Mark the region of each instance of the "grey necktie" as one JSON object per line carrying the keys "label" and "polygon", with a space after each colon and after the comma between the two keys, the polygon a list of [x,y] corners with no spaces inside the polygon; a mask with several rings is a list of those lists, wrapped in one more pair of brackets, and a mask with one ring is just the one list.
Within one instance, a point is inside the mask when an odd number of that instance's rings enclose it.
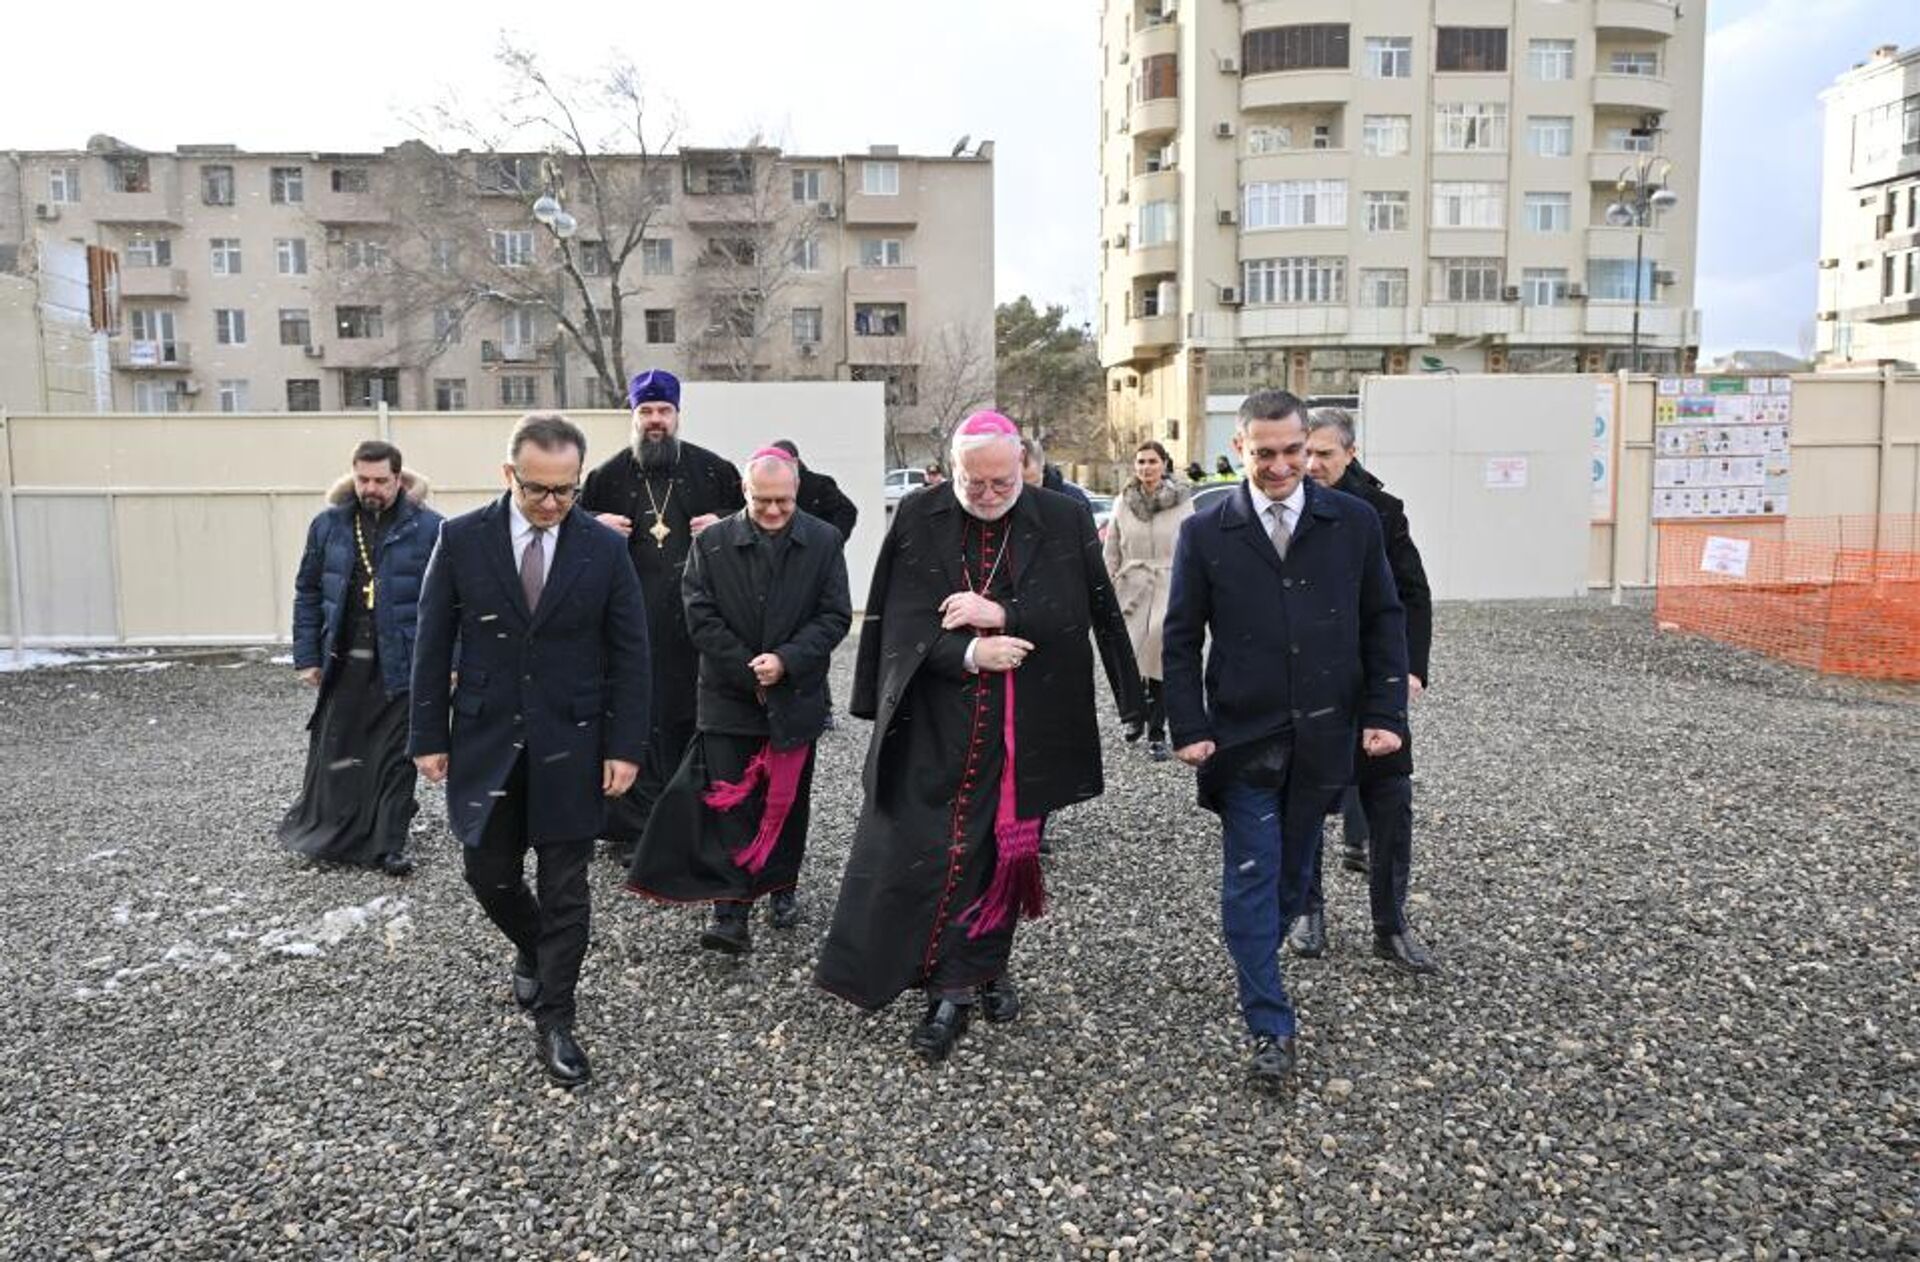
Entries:
{"label": "grey necktie", "polygon": [[1270,531],[1270,538],[1278,556],[1284,561],[1289,549],[1291,533],[1286,523],[1286,510],[1283,504],[1275,503],[1270,510],[1272,521]]}
{"label": "grey necktie", "polygon": [[521,559],[520,574],[523,591],[529,612],[536,609],[544,586],[546,566],[543,544],[545,532],[544,528],[533,528]]}

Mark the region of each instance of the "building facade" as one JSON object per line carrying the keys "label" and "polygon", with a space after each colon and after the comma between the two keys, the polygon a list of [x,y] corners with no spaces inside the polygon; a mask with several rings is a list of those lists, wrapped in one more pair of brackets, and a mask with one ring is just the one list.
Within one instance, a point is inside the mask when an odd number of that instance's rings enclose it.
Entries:
{"label": "building facade", "polygon": [[[1312,395],[1351,395],[1367,373],[1605,371],[1628,364],[1637,305],[1643,365],[1650,370],[1691,366],[1699,339],[1693,300],[1704,5],[1642,0],[1104,0],[1103,18],[1101,299],[1098,330],[1111,414],[1122,435],[1158,438],[1207,463],[1226,448],[1229,413],[1251,389],[1274,384]],[[1627,175],[1664,183],[1679,199],[1640,227],[1609,222]]]}
{"label": "building facade", "polygon": [[1876,48],[1868,60],[1839,76],[1826,92],[1818,303],[1816,318],[1816,369],[1823,370],[1891,365],[1910,370],[1920,364],[1920,45],[1903,51],[1888,45]]}
{"label": "building facade", "polygon": [[[0,156],[0,248],[30,261],[37,242],[68,242],[109,249],[118,263],[111,348],[113,407],[131,411],[319,411],[377,406],[435,409],[613,406],[616,390],[563,321],[609,352],[617,329],[627,368],[666,367],[696,380],[885,380],[891,415],[910,432],[952,372],[985,373],[985,394],[993,389],[993,204],[991,144],[951,157],[906,156],[887,145],[856,155],[806,157],[764,148],[595,157],[591,162],[507,154],[439,154],[415,144],[367,154],[255,153],[211,144],[150,153],[98,136],[85,149]],[[572,219],[566,240],[531,213],[542,192],[555,194]]]}

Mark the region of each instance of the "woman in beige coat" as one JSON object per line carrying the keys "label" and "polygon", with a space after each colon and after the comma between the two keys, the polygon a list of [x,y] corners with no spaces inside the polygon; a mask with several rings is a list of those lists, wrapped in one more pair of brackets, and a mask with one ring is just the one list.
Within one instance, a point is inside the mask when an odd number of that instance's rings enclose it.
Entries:
{"label": "woman in beige coat", "polygon": [[1171,755],[1166,739],[1166,719],[1161,658],[1162,629],[1166,617],[1174,551],[1181,523],[1193,513],[1190,489],[1173,479],[1171,458],[1159,442],[1149,441],[1138,447],[1134,459],[1135,477],[1126,485],[1114,507],[1104,541],[1104,556],[1130,635],[1147,696],[1149,753],[1154,761],[1164,761]]}

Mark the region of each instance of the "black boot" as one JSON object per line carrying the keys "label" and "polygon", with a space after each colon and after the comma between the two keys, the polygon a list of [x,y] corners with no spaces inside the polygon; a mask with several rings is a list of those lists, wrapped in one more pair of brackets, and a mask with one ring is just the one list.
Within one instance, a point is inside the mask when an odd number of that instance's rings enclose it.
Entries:
{"label": "black boot", "polygon": [[912,1031],[910,1046],[928,1062],[939,1062],[945,1060],[967,1027],[970,1019],[970,1006],[943,999],[930,1000],[923,1022]]}
{"label": "black boot", "polygon": [[1303,958],[1318,958],[1326,952],[1327,944],[1324,910],[1308,911],[1297,919],[1289,932],[1287,943],[1293,954]]}
{"label": "black boot", "polygon": [[1018,993],[1010,978],[1003,976],[976,988],[976,994],[983,1016],[989,1023],[1000,1024],[1014,1021],[1020,1015],[1021,1005]]}
{"label": "black boot", "polygon": [[537,1035],[538,1058],[550,1079],[561,1087],[574,1088],[584,1085],[592,1076],[585,1052],[574,1039],[570,1027],[558,1027]]}
{"label": "black boot", "polygon": [[1259,1036],[1255,1041],[1249,1068],[1250,1075],[1257,1084],[1271,1089],[1280,1087],[1293,1075],[1297,1062],[1297,1041],[1294,1037],[1278,1038],[1271,1036]]}
{"label": "black boot", "polygon": [[775,892],[769,896],[769,917],[772,927],[778,930],[791,930],[799,925],[800,915],[797,900],[797,893],[793,888]]}
{"label": "black boot", "polygon": [[1439,972],[1438,963],[1407,927],[1397,933],[1387,934],[1375,933],[1373,951],[1376,956],[1390,961],[1401,971],[1417,974],[1430,974]]}
{"label": "black boot", "polygon": [[395,850],[382,855],[380,864],[382,871],[389,876],[404,877],[412,873],[414,869],[414,862],[401,850]]}
{"label": "black boot", "polygon": [[711,924],[701,934],[700,945],[707,949],[734,955],[744,954],[752,950],[749,905],[737,903],[715,903]]}
{"label": "black boot", "polygon": [[536,960],[521,951],[516,957],[512,970],[512,990],[515,1001],[521,1009],[531,1012],[541,992],[541,983],[538,976]]}

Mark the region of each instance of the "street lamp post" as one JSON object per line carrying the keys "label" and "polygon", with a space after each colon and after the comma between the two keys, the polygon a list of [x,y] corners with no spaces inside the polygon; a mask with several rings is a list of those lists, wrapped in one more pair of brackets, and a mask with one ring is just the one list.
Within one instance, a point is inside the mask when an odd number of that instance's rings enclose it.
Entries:
{"label": "street lamp post", "polygon": [[[531,207],[532,217],[548,230],[558,244],[573,237],[578,229],[578,220],[565,210],[559,196],[564,190],[563,175],[552,161],[543,162],[544,191]],[[555,407],[566,408],[567,400],[564,353],[562,347],[559,316],[565,304],[565,273],[556,266],[555,283],[555,327],[551,344],[554,361]]]}
{"label": "street lamp post", "polygon": [[1679,196],[1667,185],[1673,168],[1670,161],[1648,153],[1623,171],[1616,185],[1617,199],[1606,208],[1605,217],[1609,224],[1618,227],[1634,226],[1636,233],[1636,249],[1634,273],[1630,360],[1632,371],[1641,372],[1640,340],[1641,311],[1645,281],[1644,234],[1656,212],[1670,209],[1678,204]]}

